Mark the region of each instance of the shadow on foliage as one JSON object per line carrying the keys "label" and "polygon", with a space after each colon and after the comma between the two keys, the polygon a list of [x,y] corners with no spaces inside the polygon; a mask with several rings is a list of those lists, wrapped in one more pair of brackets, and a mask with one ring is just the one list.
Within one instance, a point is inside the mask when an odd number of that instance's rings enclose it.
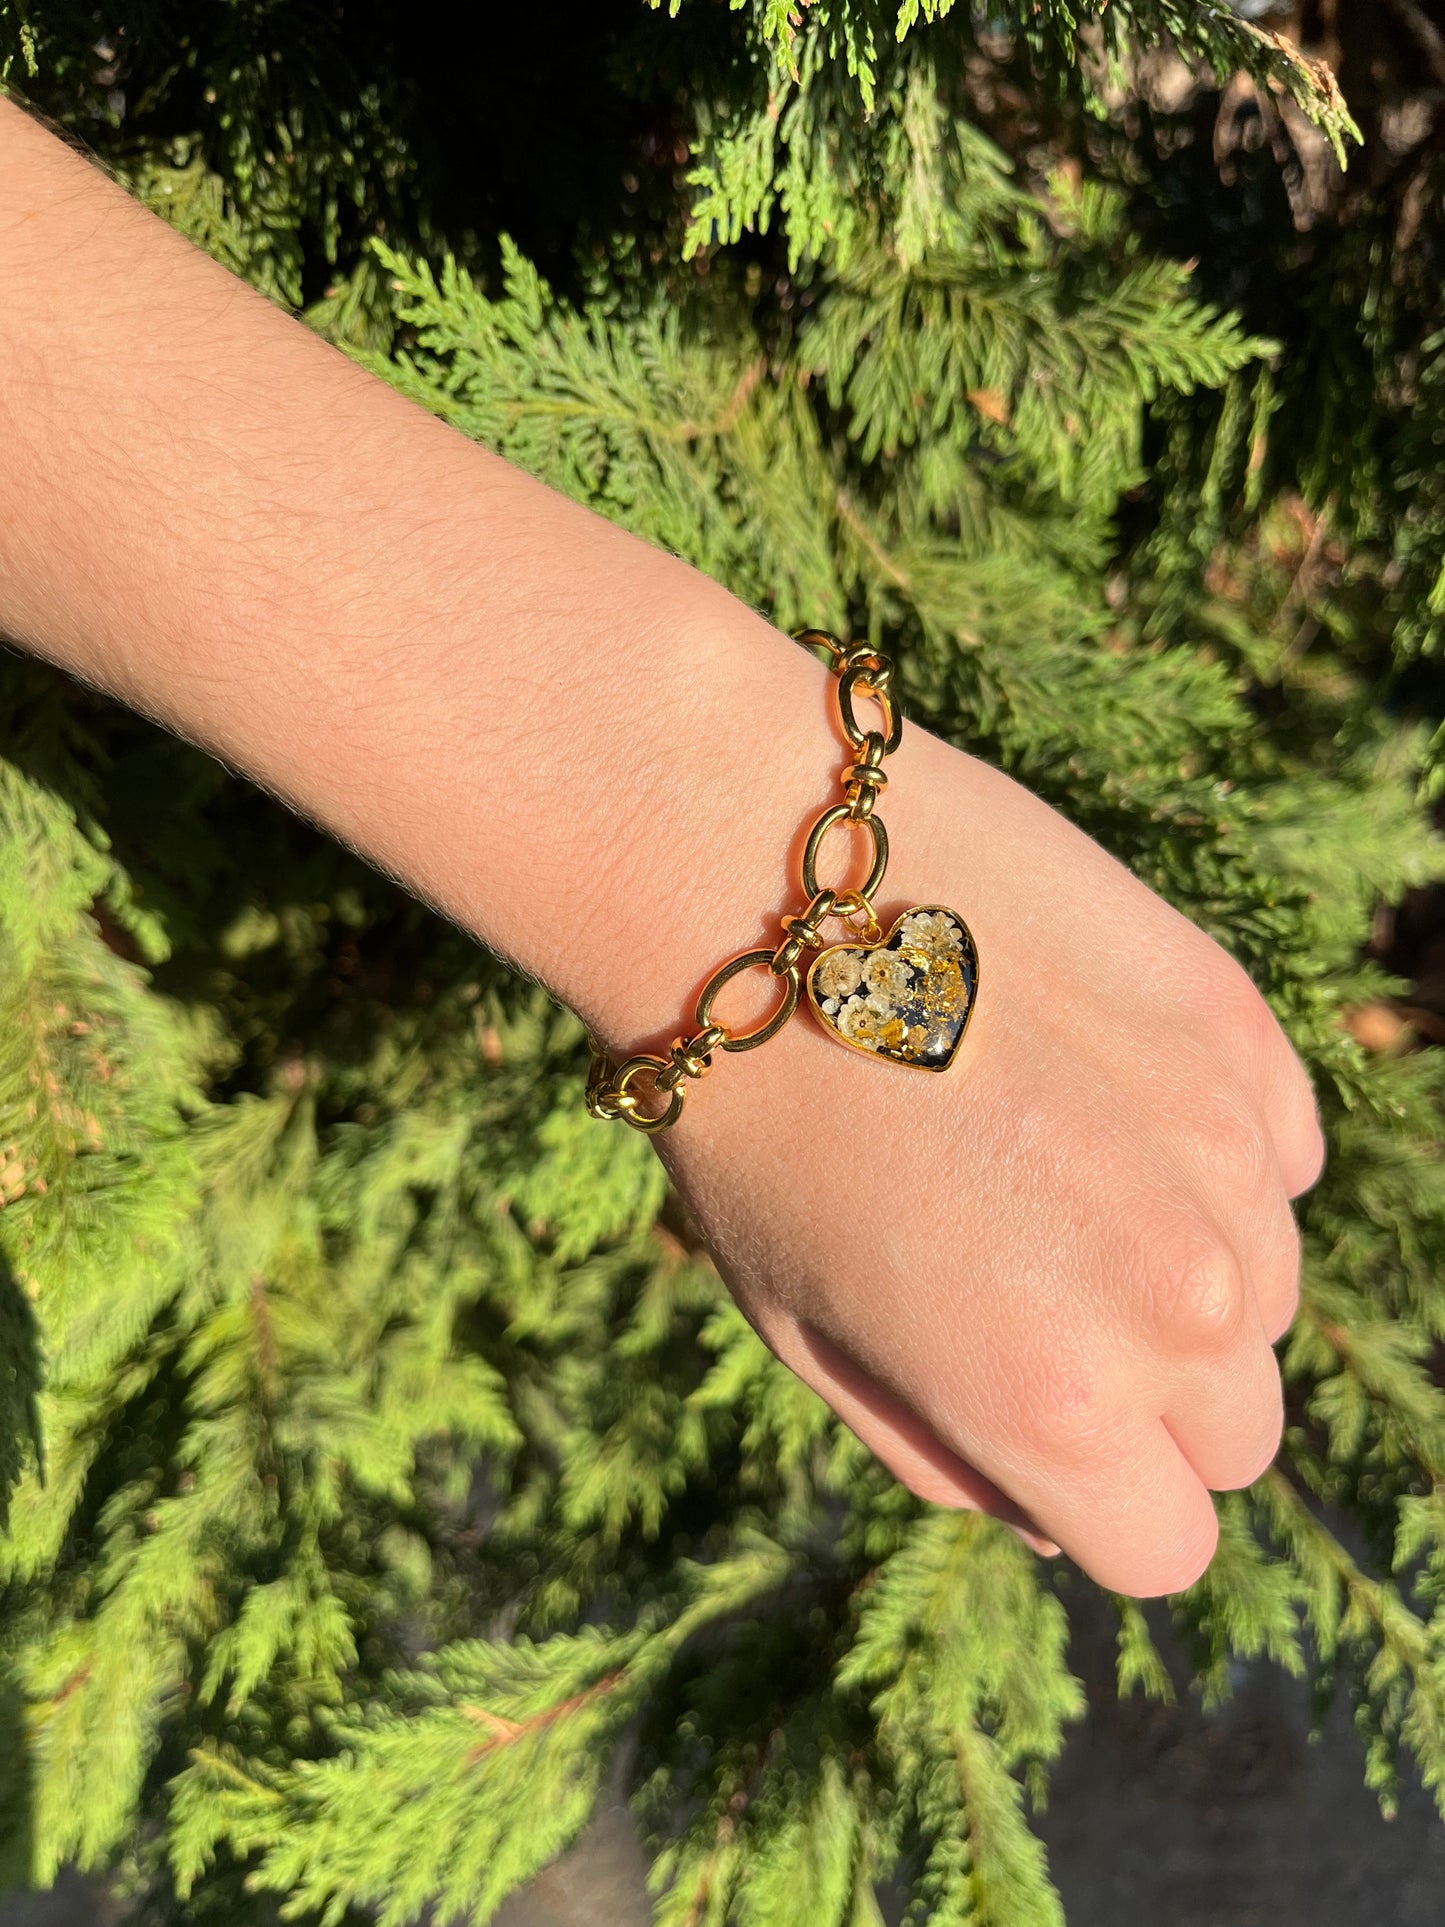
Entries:
{"label": "shadow on foliage", "polygon": [[[0,1679],[0,1895],[28,1886],[32,1861],[33,1837],[31,1783],[24,1699],[17,1682]],[[0,1904],[0,1918],[9,1911]]]}
{"label": "shadow on foliage", "polygon": [[[8,1263],[0,1255],[0,1530],[8,1523],[9,1499],[29,1457],[40,1452],[37,1404],[42,1378],[38,1327],[31,1306]],[[0,1892],[25,1883],[29,1875],[32,1839],[29,1762],[23,1697],[15,1681],[0,1679]]]}
{"label": "shadow on foliage", "polygon": [[30,1455],[41,1451],[36,1401],[43,1382],[38,1327],[30,1303],[5,1259],[0,1255],[0,1530],[8,1523],[9,1498]]}

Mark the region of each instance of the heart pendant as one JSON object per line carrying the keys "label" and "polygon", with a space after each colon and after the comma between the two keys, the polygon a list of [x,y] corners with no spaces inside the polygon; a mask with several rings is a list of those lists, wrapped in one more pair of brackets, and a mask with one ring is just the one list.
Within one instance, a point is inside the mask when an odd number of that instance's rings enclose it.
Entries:
{"label": "heart pendant", "polygon": [[871,945],[841,944],[824,949],[813,962],[805,980],[810,1003],[823,1026],[845,1044],[893,1062],[932,1071],[946,1070],[957,1053],[977,996],[979,969],[976,945],[963,919],[948,908],[929,904],[904,911],[884,940]]}

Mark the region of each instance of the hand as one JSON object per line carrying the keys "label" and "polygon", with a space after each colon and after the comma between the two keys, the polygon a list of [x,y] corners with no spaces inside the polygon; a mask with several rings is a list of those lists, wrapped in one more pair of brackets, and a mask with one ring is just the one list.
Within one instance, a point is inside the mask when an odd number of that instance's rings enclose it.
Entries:
{"label": "hand", "polygon": [[968,920],[981,955],[981,992],[958,1058],[947,1073],[928,1077],[845,1050],[802,1014],[764,1049],[720,1058],[673,1131],[656,1140],[743,1310],[770,1345],[915,1493],[941,1504],[980,1507],[1048,1535],[1104,1586],[1140,1596],[1182,1589],[1205,1569],[1217,1538],[1209,1490],[1248,1486],[1274,1458],[1281,1431],[1281,1388],[1271,1345],[1288,1327],[1297,1301],[1298,1241],[1288,1200],[1315,1181],[1323,1152],[1308,1081],[1269,1010],[1233,960],[1078,831],[1015,783],[912,727],[891,766],[884,807],[895,854],[877,906],[885,928],[909,903],[946,903]]}
{"label": "hand", "polygon": [[[789,835],[837,790],[821,668],[711,583],[479,451],[359,371],[186,244],[12,107],[0,101],[3,360],[29,374],[0,391],[0,630],[209,746],[275,789],[549,985],[612,1043],[633,1050],[685,1007],[687,976],[778,933],[767,912],[798,905],[782,869]],[[1305,1078],[1259,998],[1223,954],[1058,817],[1007,780],[911,727],[891,764],[884,808],[895,852],[879,911],[940,901],[965,915],[981,947],[982,994],[959,1060],[937,1079],[861,1059],[798,1019],[764,1050],[725,1057],[662,1145],[743,1306],[769,1341],[910,1486],[933,1499],[1023,1512],[1105,1584],[1142,1594],[1186,1585],[1206,1563],[1216,1530],[1206,1488],[1245,1484],[1269,1461],[1279,1436],[1279,1385],[1269,1348],[1295,1304],[1296,1246],[1286,1199],[1316,1175],[1321,1147]]]}

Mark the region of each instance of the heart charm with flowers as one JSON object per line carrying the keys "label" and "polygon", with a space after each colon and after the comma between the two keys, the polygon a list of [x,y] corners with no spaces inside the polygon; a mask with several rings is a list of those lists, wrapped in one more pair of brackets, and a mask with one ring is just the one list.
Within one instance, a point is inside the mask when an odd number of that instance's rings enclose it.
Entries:
{"label": "heart charm with flowers", "polygon": [[848,1046],[898,1064],[933,1071],[946,1071],[956,1055],[976,1000],[979,976],[977,948],[964,919],[948,908],[929,904],[904,911],[884,940],[873,944],[839,944],[822,950],[809,969],[805,985],[812,1008],[824,1027]]}

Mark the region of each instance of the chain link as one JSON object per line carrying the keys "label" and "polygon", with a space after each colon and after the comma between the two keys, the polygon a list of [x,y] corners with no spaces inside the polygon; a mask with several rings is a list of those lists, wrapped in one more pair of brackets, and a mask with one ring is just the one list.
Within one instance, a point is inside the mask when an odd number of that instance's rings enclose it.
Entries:
{"label": "chain link", "polygon": [[[846,644],[823,630],[803,628],[794,638],[807,647],[825,649],[834,676],[838,720],[851,753],[840,779],[845,799],[820,813],[806,840],[800,869],[806,907],[781,916],[782,939],[775,948],[758,948],[735,956],[715,970],[696,1001],[694,1035],[674,1039],[666,1056],[640,1052],[616,1066],[599,1040],[589,1035],[591,1064],[586,1093],[587,1111],[596,1118],[621,1122],[653,1135],[676,1124],[692,1084],[713,1070],[714,1053],[750,1050],[772,1039],[794,1015],[802,992],[802,961],[806,951],[823,948],[822,925],[837,918],[866,943],[878,942],[882,932],[872,905],[888,867],[888,834],[874,807],[888,780],[881,763],[899,747],[903,716],[893,694],[894,664],[884,652],[864,643]],[[781,998],[767,1019],[748,1032],[735,1030],[712,1019],[713,1002],[726,984],[746,970],[763,968],[781,987]],[[819,887],[816,871],[819,851],[830,830],[841,823],[863,827],[872,841],[872,862],[865,882],[855,889]],[[875,701],[881,713],[882,728],[862,729],[855,710],[855,697]]]}

